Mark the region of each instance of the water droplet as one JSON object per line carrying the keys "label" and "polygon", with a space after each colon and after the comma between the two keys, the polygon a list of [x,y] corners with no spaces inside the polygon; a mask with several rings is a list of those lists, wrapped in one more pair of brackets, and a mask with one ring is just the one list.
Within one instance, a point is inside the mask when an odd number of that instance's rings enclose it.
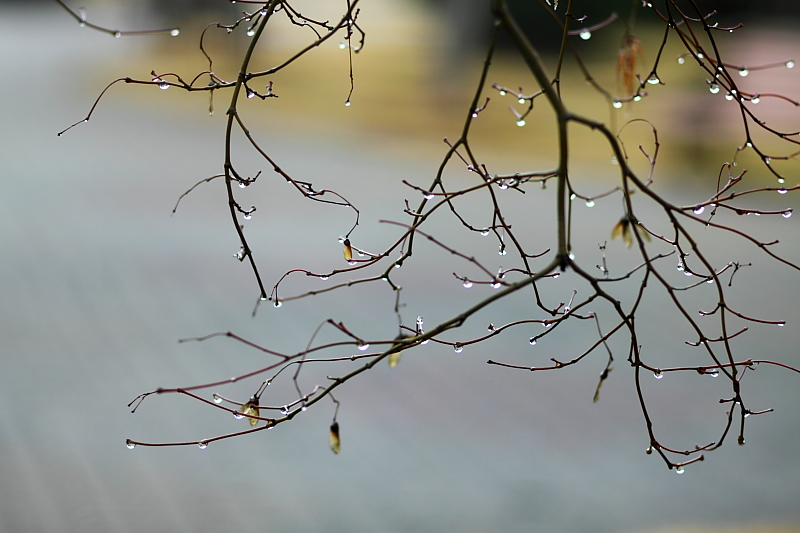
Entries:
{"label": "water droplet", "polygon": [[576,194],[574,193],[573,192],[570,196],[570,201],[572,201],[576,198]]}
{"label": "water droplet", "polygon": [[792,216],[792,212],[791,210],[787,210],[782,213],[782,217],[787,219],[791,217]]}
{"label": "water droplet", "polygon": [[778,193],[782,195],[787,193],[787,189],[783,188],[781,188],[777,190]]}
{"label": "water droplet", "polygon": [[658,370],[654,372],[654,375],[655,379],[659,380],[663,378],[664,377],[662,372],[659,370]]}
{"label": "water droplet", "polygon": [[301,411],[303,412],[307,411],[308,408],[304,403],[301,407]]}
{"label": "water droplet", "polygon": [[455,344],[454,345],[454,352],[456,353],[460,353],[463,351],[463,347],[461,344],[457,343]]}
{"label": "water droplet", "polygon": [[282,302],[279,300],[275,300],[274,304],[273,304],[275,308],[280,308],[282,306]]}
{"label": "water droplet", "polygon": [[247,187],[249,184],[246,182],[239,181],[239,187],[243,189]]}
{"label": "water droplet", "polygon": [[765,156],[763,160],[764,160],[764,163],[768,165],[771,164],[771,158],[769,156]]}
{"label": "water droplet", "polygon": [[555,272],[554,274],[553,272],[552,278],[555,279],[559,278],[560,276],[560,272]]}
{"label": "water droplet", "polygon": [[489,235],[489,228],[485,229],[480,232],[481,236],[485,236]]}
{"label": "water droplet", "polygon": [[714,279],[713,277],[706,280],[707,285],[708,284],[712,284],[714,283]]}
{"label": "water droplet", "polygon": [[684,64],[685,62],[685,61],[684,57],[680,56],[682,57],[678,57],[677,60],[678,64]]}
{"label": "water droplet", "polygon": [[343,50],[344,49],[348,46],[347,45],[345,42],[340,42],[338,46],[339,46],[339,48]]}
{"label": "water droplet", "polygon": [[499,93],[500,96],[504,96],[508,93],[504,90],[500,90]]}
{"label": "water droplet", "polygon": [[233,413],[234,417],[238,420],[240,420],[244,418],[246,416],[241,412],[238,411]]}
{"label": "water droplet", "polygon": [[592,35],[590,31],[586,30],[585,30],[581,32],[580,33],[579,35],[582,40],[588,40],[590,39]]}
{"label": "water droplet", "polygon": [[359,351],[364,351],[368,349],[370,345],[367,343],[362,343],[357,346]]}
{"label": "water droplet", "polygon": [[507,252],[505,247],[504,245],[500,245],[498,253],[502,256],[505,256]]}
{"label": "water droplet", "polygon": [[709,85],[709,89],[710,93],[715,94],[717,94],[720,90],[719,86],[715,83],[710,83]]}
{"label": "water droplet", "polygon": [[349,107],[350,105],[351,107],[351,103],[349,99],[348,98],[345,102],[345,106]]}
{"label": "water droplet", "polygon": [[329,278],[329,276],[323,275],[325,276],[320,276],[320,279],[323,281],[327,281]]}
{"label": "water droplet", "polygon": [[280,410],[281,415],[285,416],[288,415],[289,411],[289,410],[288,406],[283,406]]}
{"label": "water droplet", "polygon": [[548,321],[543,321],[542,323],[543,327],[548,328],[552,327],[552,323]]}
{"label": "water droplet", "polygon": [[701,215],[704,211],[705,207],[703,206],[699,206],[693,210],[694,214],[699,215]]}
{"label": "water droplet", "polygon": [[777,324],[779,327],[784,327],[786,323],[784,322],[781,322]]}
{"label": "water droplet", "polygon": [[250,220],[252,218],[252,214],[251,213],[247,213],[243,215],[243,218],[246,220]]}
{"label": "water droplet", "polygon": [[176,28],[176,29],[171,30],[170,35],[174,37],[178,36],[180,34],[180,30]]}
{"label": "water droplet", "polygon": [[520,97],[518,100],[518,103],[521,104],[525,104],[526,102],[525,98]]}
{"label": "water droplet", "polygon": [[165,90],[169,89],[170,85],[165,81],[163,81],[158,84],[158,85],[161,90]]}
{"label": "water droplet", "polygon": [[785,183],[785,179],[783,177],[779,177],[778,179],[777,177],[777,181],[780,185],[781,184]]}
{"label": "water droplet", "polygon": [[487,330],[490,332],[494,332],[495,330],[495,325],[494,327],[493,323],[489,323]]}
{"label": "water droplet", "polygon": [[247,36],[249,37],[253,37],[255,34],[255,30],[253,29],[248,29],[246,33]]}
{"label": "water droplet", "polygon": [[81,27],[85,27],[85,23],[86,24],[84,21],[80,21],[82,22],[79,22],[79,26]]}
{"label": "water droplet", "polygon": [[248,99],[252,99],[257,94],[251,89],[247,89],[247,93],[246,96]]}
{"label": "water droplet", "polygon": [[[116,38],[120,38],[122,34],[120,34],[122,33],[118,31],[114,33],[114,37]],[[790,68],[788,64],[787,62],[787,67]],[[793,67],[793,64],[792,65]]]}
{"label": "water droplet", "polygon": [[642,96],[640,95],[636,95],[633,97],[633,101],[637,102],[641,100],[642,98]]}
{"label": "water droplet", "polygon": [[202,450],[207,448],[208,447],[208,443],[204,441],[202,441],[198,443],[198,447]]}
{"label": "water droplet", "polygon": [[534,337],[533,337],[529,339],[529,343],[531,346],[535,346],[537,343],[537,339]]}
{"label": "water droplet", "polygon": [[652,76],[646,81],[650,84],[654,84],[652,85],[658,84],[660,83],[660,79],[656,76]]}
{"label": "water droplet", "polygon": [[719,370],[717,369],[712,369],[708,374],[710,377],[715,378],[719,376]]}
{"label": "water droplet", "polygon": [[423,195],[426,200],[431,200],[435,197],[434,194],[430,193],[428,193],[423,194]]}
{"label": "water droplet", "polygon": [[587,208],[591,208],[595,206],[595,201],[590,199],[586,201],[585,204]]}
{"label": "water droplet", "polygon": [[615,165],[619,163],[618,162],[616,156],[612,156],[610,162],[611,160],[611,164]]}
{"label": "water droplet", "polygon": [[679,474],[683,474],[685,470],[684,469],[682,466],[678,466],[676,469],[676,473]]}
{"label": "water droplet", "polygon": [[420,328],[422,327],[424,323],[423,318],[422,316],[418,316],[416,320],[416,324],[418,328]]}
{"label": "water droplet", "polygon": [[213,401],[218,404],[220,404],[222,401],[222,397],[216,394],[213,394]]}
{"label": "water droplet", "polygon": [[520,118],[520,119],[517,120],[516,123],[517,126],[521,127],[525,126],[526,123],[525,120],[524,120]]}
{"label": "water droplet", "polygon": [[679,261],[676,268],[680,272],[684,271],[685,267],[682,261]]}
{"label": "water droplet", "polygon": [[622,107],[622,102],[618,101],[615,100],[612,105],[613,105],[614,108],[618,109]]}
{"label": "water droplet", "polygon": [[135,448],[135,444],[131,441],[129,440],[130,439],[126,440],[126,445],[128,449],[133,449]]}
{"label": "water droplet", "polygon": [[725,99],[729,101],[732,101],[734,97],[732,93],[728,93],[726,94],[725,95]]}
{"label": "water droplet", "polygon": [[472,281],[466,280],[463,283],[463,287],[468,289],[472,287],[473,285]]}
{"label": "water droplet", "polygon": [[696,57],[700,59],[703,59],[704,58],[704,54],[701,52],[700,52],[696,54]]}
{"label": "water droplet", "polygon": [[743,68],[739,70],[738,73],[741,77],[745,77],[749,75],[749,71],[745,68]]}
{"label": "water droplet", "polygon": [[471,116],[473,117],[471,118],[478,118],[478,112],[476,111],[474,112],[473,112]]}
{"label": "water droplet", "polygon": [[493,289],[497,289],[501,287],[501,283],[496,281],[492,283],[491,286]]}
{"label": "water droplet", "polygon": [[260,297],[260,301],[265,301],[269,298],[264,294],[263,293]]}
{"label": "water droplet", "polygon": [[760,98],[759,96],[755,96],[751,98],[751,103],[756,104],[757,104],[760,102]]}
{"label": "water droplet", "polygon": [[796,63],[792,60],[790,60],[785,63],[786,68],[790,68],[788,69],[794,68],[795,64]]}
{"label": "water droplet", "polygon": [[692,271],[686,270],[684,271],[684,275],[688,277],[692,277],[693,275]]}

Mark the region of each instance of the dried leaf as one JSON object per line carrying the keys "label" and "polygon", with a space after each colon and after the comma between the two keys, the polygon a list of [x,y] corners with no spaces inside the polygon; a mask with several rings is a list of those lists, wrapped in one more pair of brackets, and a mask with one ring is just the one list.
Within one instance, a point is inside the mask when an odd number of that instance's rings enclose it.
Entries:
{"label": "dried leaf", "polygon": [[[402,354],[402,350],[389,354],[388,363],[390,368],[394,368],[399,362]],[[393,340],[398,341],[402,341],[410,336],[401,333]],[[396,342],[392,347],[393,348],[398,347],[399,343]]]}
{"label": "dried leaf", "polygon": [[624,96],[630,96],[634,94],[634,85],[637,63],[637,61],[644,62],[644,55],[642,46],[638,38],[630,34],[626,33],[618,54],[616,70],[618,84],[620,89],[624,94]]}
{"label": "dried leaf", "polygon": [[351,261],[353,256],[352,249],[349,239],[345,239],[343,242],[344,247],[343,250],[344,259],[349,262],[350,261]]}
{"label": "dried leaf", "polygon": [[251,426],[255,426],[259,423],[259,419],[250,417],[253,416],[257,417],[260,415],[259,406],[259,401],[257,397],[253,397],[238,410],[241,413],[247,416]]}
{"label": "dried leaf", "polygon": [[329,441],[330,447],[335,454],[339,454],[340,452],[341,445],[339,433],[339,426],[338,422],[334,422],[330,427],[330,432],[329,436],[330,442]]}

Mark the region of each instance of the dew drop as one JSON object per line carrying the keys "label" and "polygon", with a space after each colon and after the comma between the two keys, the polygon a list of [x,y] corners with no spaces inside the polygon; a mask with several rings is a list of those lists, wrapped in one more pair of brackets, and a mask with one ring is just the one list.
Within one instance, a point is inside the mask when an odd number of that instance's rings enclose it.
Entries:
{"label": "dew drop", "polygon": [[779,327],[784,327],[786,323],[784,322],[781,322],[777,324]]}
{"label": "dew drop", "polygon": [[519,119],[516,121],[516,125],[520,127],[526,126],[524,125],[526,124],[525,120],[521,119]]}
{"label": "dew drop", "polygon": [[518,100],[518,103],[521,104],[525,104],[526,102],[525,98],[520,97]]}
{"label": "dew drop", "polygon": [[744,68],[738,71],[738,74],[742,77],[746,77],[750,74],[749,73],[748,69]]}
{"label": "dew drop", "polygon": [[430,193],[423,194],[425,200],[431,200],[435,197],[434,194]]}
{"label": "dew drop", "polygon": [[178,36],[180,34],[180,30],[176,28],[176,29],[171,30],[170,35],[174,37]]}
{"label": "dew drop", "polygon": [[611,164],[615,165],[619,163],[618,162],[616,156],[612,156],[611,159]]}
{"label": "dew drop", "polygon": [[247,187],[248,185],[248,183],[239,181],[239,187],[243,189]]}
{"label": "dew drop", "polygon": [[126,440],[126,445],[128,449],[133,449],[135,448],[135,444],[131,441],[129,440],[130,439]]}
{"label": "dew drop", "polygon": [[216,404],[220,404],[222,401],[222,397],[216,394],[213,394],[213,400]]}
{"label": "dew drop", "polygon": [[507,253],[507,251],[505,247],[501,245],[498,252],[500,254],[498,255],[505,256]]}
{"label": "dew drop", "polygon": [[531,346],[535,346],[537,343],[537,339],[535,337],[531,337],[533,338],[530,338],[529,343]]}
{"label": "dew drop", "polygon": [[169,89],[170,85],[165,81],[163,81],[158,84],[158,85],[161,90],[165,90]]}
{"label": "dew drop", "polygon": [[765,164],[769,165],[771,162],[771,158],[769,156],[765,156],[764,159],[763,158]]}
{"label": "dew drop", "polygon": [[249,37],[253,37],[255,34],[255,30],[253,29],[248,29],[246,33],[247,36]]}
{"label": "dew drop", "polygon": [[489,323],[487,330],[490,332],[494,332],[495,330],[495,325],[494,327],[493,323]]}
{"label": "dew drop", "polygon": [[637,102],[641,100],[642,98],[642,96],[640,95],[635,95],[632,100]]}
{"label": "dew drop", "polygon": [[320,280],[325,281],[327,281],[329,278],[329,276],[325,276],[327,275],[323,276],[320,276]]}
{"label": "dew drop", "polygon": [[488,236],[490,231],[489,231],[488,227],[487,229],[485,229],[480,232],[481,236]]}
{"label": "dew drop", "polygon": [[777,190],[778,193],[782,195],[787,193],[787,189],[783,188],[781,188]]}
{"label": "dew drop", "polygon": [[699,215],[701,215],[704,211],[704,206],[699,206],[693,210],[694,214]]}
{"label": "dew drop", "polygon": [[777,181],[780,185],[781,184],[785,183],[785,179],[783,177],[779,177],[778,179],[777,177]]}
{"label": "dew drop", "polygon": [[794,68],[795,64],[796,63],[792,60],[790,60],[785,63],[786,68],[790,68],[788,69]]}
{"label": "dew drop", "polygon": [[504,96],[508,93],[504,90],[500,90],[499,93],[500,96]]}
{"label": "dew drop", "polygon": [[595,201],[590,199],[585,202],[585,204],[587,208],[591,208],[595,206]]}
{"label": "dew drop", "polygon": [[576,194],[574,193],[573,192],[570,196],[570,201],[572,201],[576,198]]}
{"label": "dew drop", "polygon": [[280,409],[280,413],[284,416],[288,415],[289,411],[289,410],[288,406],[284,406]]}
{"label": "dew drop", "polygon": [[543,321],[542,323],[543,327],[548,328],[552,327],[552,323],[548,321]]}
{"label": "dew drop", "polygon": [[589,40],[592,36],[591,32],[586,30],[585,30],[581,32],[580,33],[579,35],[582,40]]}
{"label": "dew drop", "polygon": [[248,214],[244,214],[243,217],[246,220],[250,220],[252,218],[252,214],[250,213],[246,213]]}
{"label": "dew drop", "polygon": [[714,279],[713,277],[706,280],[707,285],[708,284],[712,284],[714,283]]}
{"label": "dew drop", "polygon": [[664,377],[662,372],[659,370],[657,370],[654,374],[655,379],[659,380],[663,378]]}
{"label": "dew drop", "polygon": [[732,93],[728,93],[726,94],[725,95],[725,99],[729,101],[732,101],[734,97]]}
{"label": "dew drop", "polygon": [[[118,31],[114,33],[114,37],[116,38],[120,38],[122,34],[120,34],[122,33]],[[788,62],[787,65],[787,67],[790,68],[792,68],[788,66]],[[793,64],[792,65],[793,67]]]}
{"label": "dew drop", "polygon": [[348,46],[347,45],[345,42],[340,42],[339,44],[339,48],[343,50],[344,49]]}
{"label": "dew drop", "polygon": [[679,474],[683,474],[685,470],[684,469],[682,466],[680,466],[676,468],[676,473]]}
{"label": "dew drop", "polygon": [[461,344],[457,343],[455,344],[454,345],[454,352],[456,353],[460,353],[463,351],[463,347]]}
{"label": "dew drop", "polygon": [[684,64],[685,62],[685,61],[684,57],[678,57],[677,60],[678,64]]}
{"label": "dew drop", "polygon": [[309,408],[304,404],[301,407],[301,411],[304,412]]}
{"label": "dew drop", "polygon": [[618,109],[622,107],[622,102],[618,101],[615,100],[612,105],[613,105],[614,108]]}
{"label": "dew drop", "polygon": [[202,450],[207,448],[208,447],[208,443],[204,441],[202,441],[198,443],[198,447]]}
{"label": "dew drop", "polygon": [[782,217],[787,219],[791,217],[792,216],[792,212],[791,210],[787,210],[782,213]]}
{"label": "dew drop", "polygon": [[362,343],[357,346],[359,351],[364,351],[368,349],[370,345],[367,343]]}
{"label": "dew drop", "polygon": [[282,306],[282,302],[279,300],[275,300],[274,304],[273,304],[275,308],[280,308]]}
{"label": "dew drop", "polygon": [[344,105],[348,107],[351,106],[351,103],[349,99],[346,100]]}
{"label": "dew drop", "polygon": [[719,86],[715,83],[711,83],[710,85],[709,83],[709,89],[710,93],[715,94],[717,94],[720,90]]}
{"label": "dew drop", "polygon": [[760,102],[760,98],[759,96],[755,96],[751,98],[751,103],[756,104],[757,104]]}
{"label": "dew drop", "polygon": [[501,287],[501,283],[496,281],[492,283],[491,286],[493,289],[497,289]]}
{"label": "dew drop", "polygon": [[467,289],[471,288],[473,285],[472,281],[466,280],[463,283],[463,287]]}
{"label": "dew drop", "polygon": [[696,54],[697,58],[702,59],[704,58],[704,54],[701,52],[700,52]]}
{"label": "dew drop", "polygon": [[682,261],[679,261],[676,268],[679,272],[684,271],[685,267]]}
{"label": "dew drop", "polygon": [[650,84],[654,84],[653,85],[661,83],[659,77],[653,76],[646,81]]}
{"label": "dew drop", "polygon": [[247,93],[246,95],[248,99],[252,99],[256,95],[255,91],[251,90],[252,89],[247,89]]}
{"label": "dew drop", "polygon": [[234,417],[238,420],[239,420],[243,419],[245,415],[242,413],[238,411],[233,413]]}
{"label": "dew drop", "polygon": [[686,270],[684,271],[684,275],[688,277],[692,277],[693,275],[692,271]]}

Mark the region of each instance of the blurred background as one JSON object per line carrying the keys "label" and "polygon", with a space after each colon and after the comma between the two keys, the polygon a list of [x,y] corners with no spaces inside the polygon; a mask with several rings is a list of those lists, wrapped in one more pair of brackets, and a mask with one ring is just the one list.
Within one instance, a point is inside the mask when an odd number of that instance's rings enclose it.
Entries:
{"label": "blurred background", "polygon": [[[56,133],[84,117],[107,82],[122,76],[150,79],[150,70],[191,78],[209,66],[196,44],[208,21],[233,22],[245,5],[216,1],[128,2],[84,1],[89,22],[117,30],[180,25],[180,36],[114,38],[81,27],[53,1],[0,2],[0,68],[5,77],[0,105],[0,221],[0,531],[163,531],[504,532],[787,532],[800,530],[799,381],[791,372],[761,367],[742,381],[751,409],[775,408],[775,413],[748,418],[746,447],[730,442],[679,476],[644,451],[649,442],[625,358],[625,338],[614,339],[618,363],[595,405],[591,400],[606,359],[599,353],[565,372],[539,374],[486,366],[487,358],[532,365],[577,355],[596,338],[592,327],[549,336],[532,348],[527,340],[542,328],[515,331],[459,353],[433,344],[406,354],[396,369],[381,365],[340,390],[342,453],[334,457],[326,442],[334,405],[324,403],[270,432],[211,444],[208,448],[125,448],[125,440],[192,440],[241,429],[243,424],[181,397],[150,397],[134,415],[126,406],[136,395],[159,387],[186,386],[238,375],[274,361],[227,339],[178,344],[179,339],[229,330],[275,350],[298,351],[325,317],[344,321],[353,330],[388,339],[395,335],[394,294],[384,286],[364,285],[251,313],[258,294],[250,269],[232,257],[239,248],[220,181],[200,185],[171,215],[179,196],[195,183],[222,171],[226,94],[218,93],[210,116],[208,95],[118,83],[105,95],[90,120],[58,138]],[[348,108],[348,56],[335,39],[271,79],[279,99],[242,101],[243,118],[264,147],[293,178],[340,191],[362,211],[353,244],[377,253],[399,233],[379,219],[405,221],[403,199],[420,200],[401,180],[428,187],[446,148],[441,138],[457,138],[476,80],[486,28],[485,2],[382,1],[363,3],[359,23],[367,32],[366,48],[352,58],[356,86]],[[678,203],[702,202],[713,193],[719,168],[743,142],[738,116],[722,95],[710,95],[703,73],[676,61],[681,49],[669,41],[659,75],[666,85],[648,86],[649,96],[616,112],[570,66],[564,76],[564,99],[576,110],[618,127],[639,116],[651,119],[662,145],[654,187]],[[241,205],[259,207],[245,226],[268,288],[291,267],[323,272],[344,266],[338,239],[354,223],[350,210],[304,202],[273,176],[240,137],[233,150],[241,172],[265,174],[239,195]],[[749,315],[787,321],[787,327],[754,326],[733,345],[739,355],[800,365],[796,274],[736,240],[699,231],[698,240],[713,244],[716,265],[734,260],[755,265],[738,272],[729,303]],[[681,449],[716,440],[724,424],[725,383],[707,377],[671,375],[644,385],[661,442]],[[515,100],[495,94],[474,125],[472,144],[492,173],[553,167],[552,113],[540,102],[521,129],[509,107]],[[451,273],[479,275],[444,251],[421,241],[419,251],[398,273],[406,325],[420,315],[431,326],[490,294],[487,286],[464,290]],[[733,64],[751,66],[800,58],[794,2],[726,2],[721,20],[747,23],[733,35],[720,34],[719,46]],[[644,353],[663,366],[696,361],[696,353],[680,345],[692,335],[664,311],[665,299],[656,292],[643,305],[640,318],[659,325],[643,331]],[[573,179],[583,195],[597,194],[615,185],[615,169],[607,146],[589,133],[574,129]],[[622,213],[615,196],[590,208],[575,201],[574,247],[589,269],[602,260],[599,248]],[[552,188],[502,198],[518,227],[534,227],[530,247],[552,248]],[[618,22],[577,46],[598,81],[616,95],[614,65],[625,26]],[[761,239],[780,238],[776,252],[800,262],[795,218],[720,216],[719,221],[746,227]],[[522,293],[481,313],[448,340],[468,339],[518,317],[544,318]],[[490,238],[464,236],[444,213],[428,229],[452,247],[481,255],[492,268],[514,266]],[[312,32],[279,22],[259,46],[253,68],[268,68],[314,37]],[[206,39],[218,76],[233,80],[247,36],[215,30]],[[741,87],[800,98],[796,72],[784,67],[751,73]],[[530,94],[535,86],[511,52],[499,54],[488,80]],[[798,118],[795,106],[765,98],[758,111],[773,126],[791,128]],[[650,17],[641,11],[634,28],[650,65],[661,39]],[[774,186],[774,179],[745,151],[736,158],[752,186]],[[627,19],[630,1],[578,6],[597,22],[614,9]],[[309,0],[295,6],[305,14],[334,20],[341,5]],[[562,302],[579,284],[567,276],[542,288],[543,297]],[[653,145],[651,130],[636,123],[623,134],[629,150]],[[528,17],[520,3],[521,19],[536,42],[550,42],[537,10]],[[284,295],[325,286],[325,282],[303,276],[280,286]],[[632,259],[618,241],[607,251],[610,267],[620,273]],[[310,368],[300,379],[306,388],[347,367]],[[768,209],[797,208],[795,198],[772,193],[757,204]],[[260,380],[207,391],[246,399]],[[463,202],[475,225],[492,223],[478,199]],[[687,298],[693,309],[714,307],[712,291]],[[467,185],[473,175],[453,164],[446,179]],[[277,383],[264,404],[290,396],[291,385]],[[791,181],[797,181],[796,162],[775,162]],[[789,151],[763,138],[764,149]],[[318,342],[339,339],[325,329]]]}

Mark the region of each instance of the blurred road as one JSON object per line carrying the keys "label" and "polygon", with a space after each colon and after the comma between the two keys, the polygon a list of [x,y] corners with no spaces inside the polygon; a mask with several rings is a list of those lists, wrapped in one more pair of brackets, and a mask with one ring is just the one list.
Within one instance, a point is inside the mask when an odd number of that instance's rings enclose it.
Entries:
{"label": "blurred road", "polygon": [[[138,394],[161,386],[185,386],[235,375],[265,364],[260,354],[225,340],[178,344],[177,339],[228,330],[279,349],[301,348],[330,306],[351,325],[391,333],[395,326],[390,292],[357,289],[345,297],[303,301],[249,315],[257,293],[250,271],[231,257],[239,247],[227,216],[221,182],[201,186],[170,216],[177,197],[196,181],[221,171],[223,116],[208,117],[200,101],[194,114],[166,106],[162,91],[120,85],[109,92],[92,119],[59,138],[55,133],[82,117],[108,79],[126,75],[126,59],[140,61],[142,41],[112,38],[77,28],[57,6],[42,5],[33,12],[0,8],[0,118],[0,532],[258,532],[573,532],[671,531],[686,528],[766,528],[800,525],[800,459],[795,449],[800,430],[800,380],[786,372],[762,368],[746,377],[754,408],[775,407],[776,413],[750,418],[746,447],[729,444],[679,476],[643,452],[648,443],[628,370],[620,361],[598,404],[590,403],[603,358],[566,372],[543,375],[487,367],[484,360],[545,349],[540,361],[575,348],[565,336],[533,348],[517,336],[459,354],[433,346],[405,356],[397,369],[378,368],[339,394],[343,453],[334,457],[326,443],[332,409],[318,408],[275,430],[199,448],[126,450],[125,440],[195,439],[242,427],[234,419],[218,421],[184,398],[149,398],[134,416],[125,405]],[[369,230],[388,208],[401,220],[402,178],[427,184],[436,165],[382,152],[381,139],[289,135],[279,125],[256,132],[282,164],[299,179],[335,184],[363,209],[363,247],[376,250],[393,230]],[[301,204],[277,181],[242,200],[259,206],[252,223],[253,241],[269,287],[286,269],[310,263],[321,270],[342,265],[337,237],[351,224],[350,213],[316,205],[320,218],[295,216]],[[769,344],[741,339],[742,352],[798,365],[798,276],[733,243],[720,240],[720,254],[755,262],[765,270],[743,272],[737,301],[752,304],[761,313],[788,320],[787,327],[769,329]],[[724,417],[716,401],[725,391],[681,392],[652,408],[676,447],[714,440]],[[421,314],[431,323],[452,315],[453,303],[437,293],[451,271],[436,279],[424,265],[409,267],[404,282],[421,288],[404,293],[406,323]],[[480,331],[530,307],[521,297],[476,318]],[[766,235],[800,223],[795,218],[761,221]],[[596,213],[614,221],[616,205],[597,204]],[[647,385],[656,398],[672,377]],[[598,240],[592,234],[576,244],[590,251]],[[796,240],[782,252],[798,260]],[[254,383],[224,391],[247,395]],[[142,104],[144,90],[152,90],[154,104]],[[671,336],[670,324],[654,334]]]}

